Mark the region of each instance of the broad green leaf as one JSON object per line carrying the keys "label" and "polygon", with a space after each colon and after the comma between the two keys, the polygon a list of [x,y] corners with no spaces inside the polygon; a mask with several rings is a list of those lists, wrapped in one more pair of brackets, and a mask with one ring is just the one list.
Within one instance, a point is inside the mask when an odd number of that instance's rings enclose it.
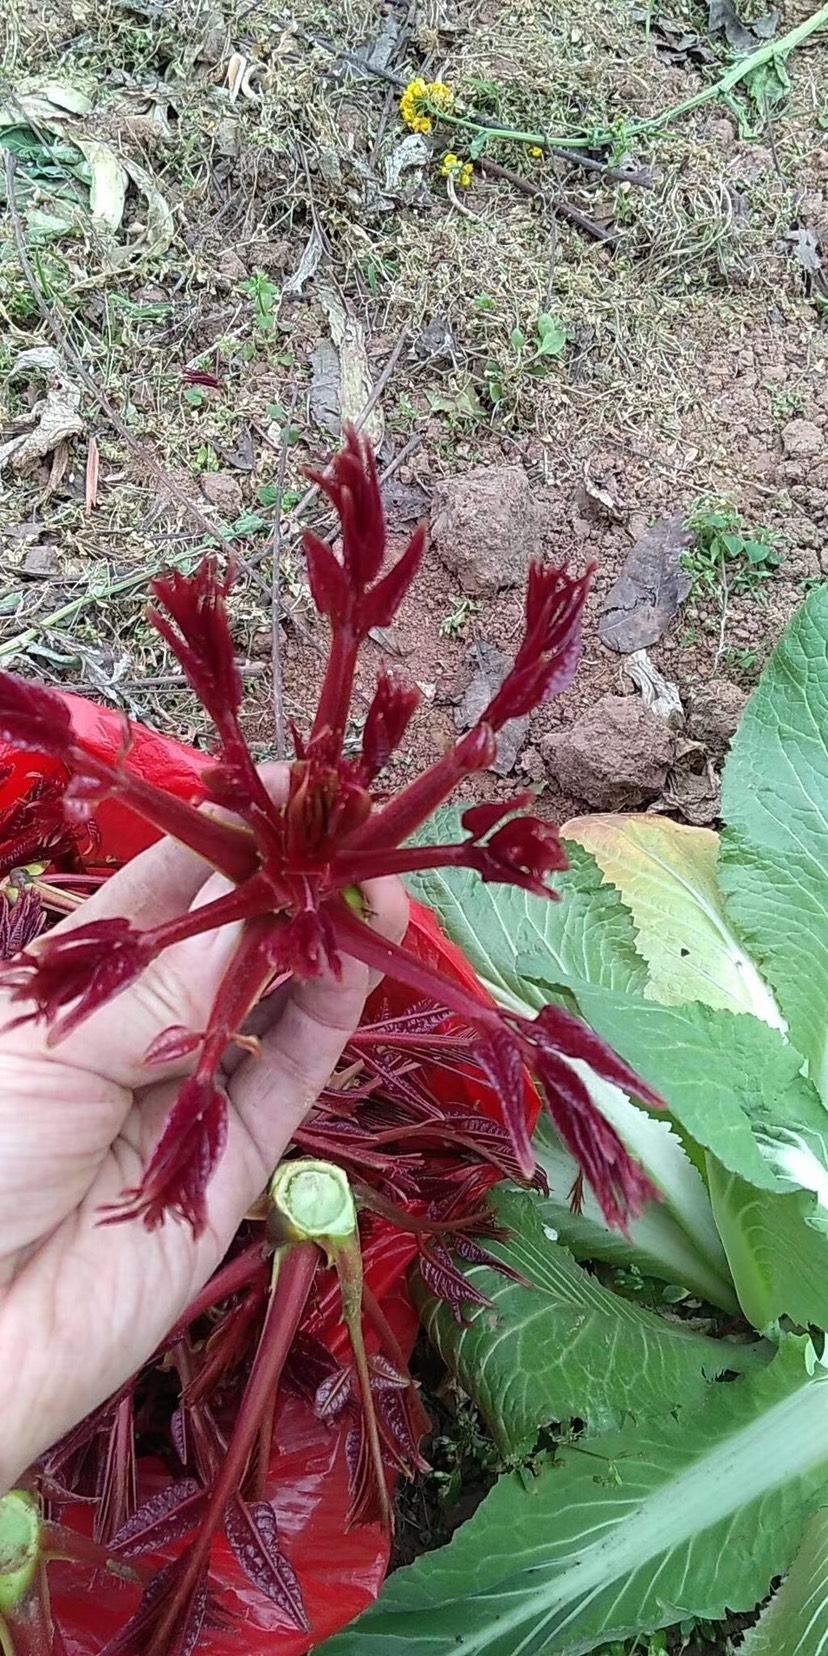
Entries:
{"label": "broad green leaf", "polygon": [[[407,878],[413,894],[433,909],[447,934],[462,950],[498,1002],[522,1013],[540,1009],[551,996],[522,976],[518,963],[520,955],[533,954],[548,962],[547,982],[565,987],[582,979],[632,993],[643,993],[646,976],[645,966],[636,953],[631,920],[616,891],[603,884],[601,873],[591,857],[574,844],[566,850],[571,853],[572,868],[552,882],[560,901],[540,899],[510,886],[483,882],[475,872],[455,869],[431,871]],[[452,807],[438,812],[419,832],[415,844],[433,844],[465,838],[460,811]]]}
{"label": "broad green leaf", "polygon": [[809,1374],[807,1341],[790,1341],[766,1370],[710,1388],[701,1408],[676,1420],[636,1425],[564,1450],[533,1479],[516,1472],[504,1476],[448,1546],[424,1556],[389,1579],[376,1606],[322,1647],[325,1656],[580,1656],[610,1639],[630,1637],[691,1615],[713,1619],[752,1607],[766,1594],[773,1578],[790,1567],[809,1517],[828,1496],[828,1375],[820,1365]]}
{"label": "broad green leaf", "polygon": [[784,1315],[802,1326],[828,1327],[828,1213],[811,1193],[801,1190],[787,1194],[774,1194],[758,1189],[726,1171],[712,1158],[708,1158],[708,1178],[711,1202],[744,1315],[755,1328],[764,1331]]}
{"label": "broad green leaf", "polygon": [[739,1647],[739,1656],[824,1656],[828,1648],[828,1508],[823,1507],[812,1515],[807,1524],[799,1550],[786,1579],[756,1624],[748,1631]]}
{"label": "broad green leaf", "polygon": [[719,877],[729,916],[775,994],[794,1046],[803,1054],[823,1100],[828,1102],[828,750],[828,585],[811,592],[775,650],[746,709],[725,766],[721,810],[727,826],[722,836]]}
{"label": "broad green leaf", "polygon": [[714,1153],[728,1171],[734,1172],[760,1188],[779,1190],[785,1188],[758,1144],[756,1133],[783,1133],[822,1110],[816,1095],[800,1074],[801,1058],[776,1030],[757,1020],[694,1003],[681,1008],[661,1006],[585,987],[578,991],[579,1006],[587,1021],[663,1095],[675,1119],[695,1143]]}
{"label": "broad green leaf", "polygon": [[[549,1196],[541,1200],[539,1209],[544,1223],[579,1260],[599,1260],[618,1266],[635,1266],[642,1274],[682,1286],[716,1306],[732,1312],[739,1308],[703,1181],[667,1122],[655,1120],[619,1094],[627,1107],[613,1113],[628,1149],[645,1165],[649,1178],[665,1199],[648,1203],[640,1217],[630,1222],[628,1235],[606,1224],[599,1203],[589,1187],[584,1185],[580,1212],[572,1212],[568,1197],[580,1169],[544,1116],[533,1139],[537,1160],[549,1182]],[[604,1114],[609,1115],[606,1090],[601,1099]],[[582,1071],[589,1086],[594,1077]]]}
{"label": "broad green leaf", "polygon": [[576,1264],[566,1249],[549,1239],[543,1218],[543,1204],[528,1192],[502,1189],[493,1198],[496,1216],[508,1231],[507,1240],[486,1245],[525,1280],[512,1282],[486,1266],[465,1267],[467,1279],[493,1302],[495,1314],[482,1306],[471,1311],[467,1325],[460,1327],[448,1308],[414,1285],[424,1325],[447,1366],[480,1409],[502,1454],[510,1458],[532,1450],[540,1426],[580,1417],[591,1433],[621,1425],[627,1416],[640,1421],[666,1411],[700,1404],[711,1378],[728,1370],[743,1370],[758,1361],[758,1348],[704,1337],[679,1321],[670,1321],[617,1295]]}
{"label": "broad green leaf", "polygon": [[[813,1085],[800,1073],[800,1057],[780,1034],[757,1020],[696,1005],[670,1009],[586,988],[579,991],[579,1005],[587,1019],[663,1094],[674,1117],[695,1145],[707,1150],[706,1173],[714,1223],[743,1312],[762,1331],[783,1314],[802,1325],[828,1326],[828,1137],[823,1106]],[[612,1120],[612,1114],[597,1097],[596,1102]]]}
{"label": "broad green leaf", "polygon": [[598,815],[576,819],[566,826],[566,834],[593,855],[608,882],[617,889],[635,921],[637,949],[649,967],[649,980],[643,995],[665,1004],[681,1005],[691,1000],[737,1012],[750,1013],[775,1027],[784,1027],[776,1002],[732,929],[717,882],[718,835],[707,829],[682,826],[662,816],[644,815]]}

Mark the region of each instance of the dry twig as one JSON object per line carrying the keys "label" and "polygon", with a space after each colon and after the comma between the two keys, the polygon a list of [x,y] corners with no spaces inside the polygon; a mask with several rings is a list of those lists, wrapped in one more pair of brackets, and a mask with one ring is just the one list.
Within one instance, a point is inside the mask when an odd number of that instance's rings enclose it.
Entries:
{"label": "dry twig", "polygon": [[483,156],[478,163],[485,175],[507,181],[527,195],[545,200],[555,216],[564,220],[599,242],[610,245],[616,244],[618,239],[615,233],[606,229],[559,196],[552,195],[540,185],[534,183],[513,170],[505,167]]}
{"label": "dry twig", "polygon": [[226,538],[177,483],[152,452],[137,439],[117,413],[89,371],[56,315],[44,298],[28,255],[15,189],[16,158],[9,150],[4,156],[7,203],[20,267],[38,310],[63,356],[89,392],[125,446],[150,473],[182,510],[188,514],[204,535],[217,542],[222,551],[242,569],[260,588],[267,589],[261,575]]}

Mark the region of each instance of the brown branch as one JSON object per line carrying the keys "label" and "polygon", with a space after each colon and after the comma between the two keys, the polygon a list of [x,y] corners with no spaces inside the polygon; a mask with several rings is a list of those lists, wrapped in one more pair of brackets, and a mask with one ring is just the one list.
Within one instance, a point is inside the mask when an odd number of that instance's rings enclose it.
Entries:
{"label": "brown branch", "polygon": [[610,180],[640,188],[651,189],[655,187],[653,176],[649,169],[628,171],[597,160],[578,151],[558,148],[553,145],[548,148],[546,154],[587,171],[597,172]]}
{"label": "brown branch", "polygon": [[483,156],[478,162],[484,174],[508,182],[526,194],[544,200],[556,217],[563,219],[598,242],[610,245],[617,245],[618,238],[615,232],[606,229],[560,197],[551,196],[543,187],[527,179],[522,175]]}

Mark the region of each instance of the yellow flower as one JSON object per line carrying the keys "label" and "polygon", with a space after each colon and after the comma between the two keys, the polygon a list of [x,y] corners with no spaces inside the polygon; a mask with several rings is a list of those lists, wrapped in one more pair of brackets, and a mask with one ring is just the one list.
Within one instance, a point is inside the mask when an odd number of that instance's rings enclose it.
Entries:
{"label": "yellow flower", "polygon": [[463,162],[454,152],[449,152],[443,158],[441,166],[442,176],[451,178],[463,188],[468,187],[472,180],[473,174],[473,164],[469,161]]}
{"label": "yellow flower", "polygon": [[400,113],[406,125],[414,132],[426,134],[432,132],[433,122],[429,109],[438,111],[444,109],[448,109],[453,101],[453,94],[448,86],[441,82],[426,82],[421,76],[408,84],[400,100]]}
{"label": "yellow flower", "polygon": [[544,151],[542,147],[534,145],[529,148],[529,156],[534,159],[543,159]]}
{"label": "yellow flower", "polygon": [[429,101],[437,110],[449,109],[453,102],[453,92],[447,84],[442,82],[433,82],[428,85],[428,95]]}

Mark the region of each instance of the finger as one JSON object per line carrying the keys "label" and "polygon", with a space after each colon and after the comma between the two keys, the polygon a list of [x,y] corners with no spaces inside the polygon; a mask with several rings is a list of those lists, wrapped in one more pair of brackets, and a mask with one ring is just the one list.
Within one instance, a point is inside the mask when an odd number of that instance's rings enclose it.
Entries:
{"label": "finger", "polygon": [[139,929],[147,929],[161,924],[188,910],[197,892],[210,876],[210,867],[191,850],[171,839],[165,838],[138,855],[114,874],[81,906],[52,929],[59,934],[96,920],[125,916]]}
{"label": "finger", "polygon": [[[367,994],[373,986],[372,976],[362,964],[345,955],[340,978],[328,972],[318,978],[293,983],[269,1030],[261,1038],[261,1058],[244,1059],[230,1085],[230,1097],[261,1156],[266,1178],[274,1170],[293,1132],[301,1124],[336,1066],[346,1042],[359,1026]],[[401,942],[408,924],[408,901],[400,881],[390,877],[366,883],[363,894],[369,907],[369,922],[390,939]],[[252,1200],[256,1193],[245,1192],[245,1201]]]}
{"label": "finger", "polygon": [[[239,1212],[243,1213],[271,1175],[297,1128],[301,1125],[336,1066],[346,1043],[358,1026],[369,988],[368,969],[348,957],[344,959],[339,980],[328,974],[311,982],[297,983],[290,990],[277,1021],[261,1039],[261,1057],[245,1059],[230,1082],[229,1093],[234,1109],[257,1153],[257,1160],[238,1165],[238,1185],[231,1179]],[[211,1201],[211,1219],[214,1224],[222,1222]],[[232,1236],[234,1225],[232,1212],[227,1218]]]}
{"label": "finger", "polygon": [[[82,1066],[127,1088],[186,1071],[192,1064],[185,1060],[148,1071],[143,1056],[156,1037],[173,1024],[199,1033],[206,1027],[213,1000],[239,942],[240,926],[227,926],[165,949],[135,983],[89,1018],[54,1049],[47,1047],[48,1030],[27,1031],[27,1044],[38,1040],[44,1052],[54,1053],[63,1062]],[[58,934],[97,919],[126,916],[138,930],[150,929],[225,895],[233,887],[192,852],[167,837],[131,861],[79,909],[53,929]],[[277,804],[287,796],[288,766],[273,763],[262,767],[261,775]],[[215,812],[229,818],[230,812]]]}
{"label": "finger", "polygon": [[[197,893],[211,876],[211,866],[189,848],[166,836],[138,855],[116,873],[81,907],[53,929],[62,932],[97,919],[126,916],[139,930],[157,926],[187,911],[192,905]],[[280,805],[288,795],[289,766],[272,763],[261,767],[260,773],[274,801]],[[210,814],[231,821],[231,813],[210,805]]]}
{"label": "finger", "polygon": [[[403,883],[395,877],[385,877],[367,881],[361,889],[366,906],[366,920],[390,941],[401,945],[407,932],[409,920],[409,902]],[[382,978],[382,974],[372,970],[369,974],[370,989],[375,988]]]}

